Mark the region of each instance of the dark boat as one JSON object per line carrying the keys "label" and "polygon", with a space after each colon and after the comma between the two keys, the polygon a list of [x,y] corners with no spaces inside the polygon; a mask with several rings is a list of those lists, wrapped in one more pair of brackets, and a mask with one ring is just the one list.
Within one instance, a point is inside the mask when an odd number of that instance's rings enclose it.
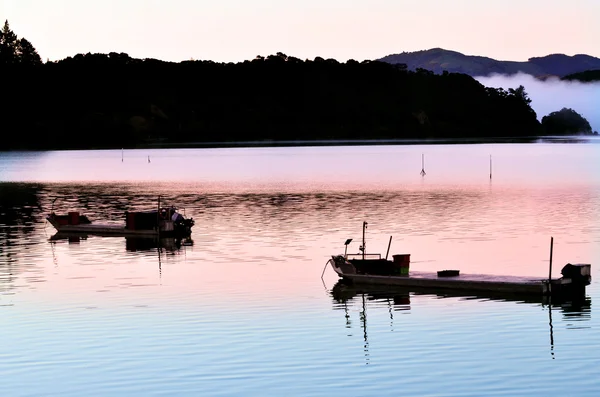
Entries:
{"label": "dark boat", "polygon": [[124,214],[124,224],[98,223],[90,221],[88,217],[76,211],[69,212],[65,215],[56,215],[53,210],[46,218],[58,232],[67,233],[81,233],[104,236],[178,236],[183,237],[191,235],[191,230],[195,223],[193,218],[186,218],[172,206],[168,207],[161,207],[159,199],[159,204],[156,210],[130,212],[126,211]]}
{"label": "dark boat", "polygon": [[[394,261],[383,258],[378,254],[366,254],[365,231],[367,223],[363,221],[363,243],[358,254],[346,254],[333,256],[327,262],[338,275],[346,282],[354,284],[371,285],[388,285],[412,288],[426,288],[436,290],[448,290],[473,291],[556,296],[563,295],[580,295],[585,294],[585,287],[591,283],[591,264],[567,264],[561,269],[562,278],[544,278],[491,275],[473,274],[462,274],[457,270],[441,270],[437,272],[409,272],[410,262],[410,254],[393,255]],[[352,239],[345,242],[346,247]]]}

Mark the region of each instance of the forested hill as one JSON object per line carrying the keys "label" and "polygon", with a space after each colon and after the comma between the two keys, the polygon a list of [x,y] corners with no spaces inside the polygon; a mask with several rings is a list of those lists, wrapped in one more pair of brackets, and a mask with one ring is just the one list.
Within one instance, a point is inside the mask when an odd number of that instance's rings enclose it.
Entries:
{"label": "forested hill", "polygon": [[593,82],[600,81],[600,69],[598,70],[591,70],[578,73],[571,74],[563,77],[561,80],[573,81],[588,82]]}
{"label": "forested hill", "polygon": [[133,59],[124,53],[78,55],[60,61],[34,65],[10,64],[0,65],[3,78],[2,94],[3,104],[0,108],[1,149],[98,148],[132,147],[153,142],[231,142],[265,140],[392,139],[439,137],[482,137],[529,136],[539,134],[541,128],[523,87],[508,90],[487,88],[468,75],[448,73],[437,75],[427,70],[407,71],[405,66],[373,61],[340,63],[332,59],[299,60],[281,53],[235,64],[206,61],[190,61],[172,63],[149,59]]}
{"label": "forested hill", "polygon": [[444,71],[468,74],[472,76],[487,76],[491,74],[499,74],[512,75],[520,72],[539,77],[555,76],[560,77],[589,70],[600,70],[600,58],[582,54],[571,56],[563,54],[553,54],[541,57],[533,57],[524,62],[508,61],[502,61],[486,57],[466,55],[459,52],[437,48],[429,50],[410,52],[388,55],[378,60],[394,64],[401,63],[407,65],[409,70],[414,70],[422,68],[439,73]]}

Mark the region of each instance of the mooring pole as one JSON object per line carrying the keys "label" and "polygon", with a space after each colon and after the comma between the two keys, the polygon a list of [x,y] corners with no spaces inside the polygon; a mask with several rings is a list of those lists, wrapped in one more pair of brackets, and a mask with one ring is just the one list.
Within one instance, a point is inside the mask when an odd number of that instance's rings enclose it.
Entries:
{"label": "mooring pole", "polygon": [[490,179],[492,179],[492,155],[490,155]]}
{"label": "mooring pole", "polygon": [[392,240],[392,236],[390,236],[390,238],[387,251],[386,256],[385,260],[386,259],[387,261],[389,253],[389,252],[391,245]]}
{"label": "mooring pole", "polygon": [[159,234],[159,240],[160,238],[160,218],[161,208],[160,199],[160,195],[158,196],[157,211],[157,222],[156,227],[157,225],[157,231]]}
{"label": "mooring pole", "polygon": [[365,220],[363,223],[363,227],[362,246],[362,257],[363,261],[365,259],[366,243],[365,238],[365,234],[367,226],[367,222]]}
{"label": "mooring pole", "polygon": [[426,174],[424,168],[424,154],[422,154],[422,169],[420,173],[421,176],[425,176]]}
{"label": "mooring pole", "polygon": [[551,292],[551,286],[552,270],[552,266],[553,248],[553,237],[551,237],[550,252],[549,269],[548,288],[549,292]]}

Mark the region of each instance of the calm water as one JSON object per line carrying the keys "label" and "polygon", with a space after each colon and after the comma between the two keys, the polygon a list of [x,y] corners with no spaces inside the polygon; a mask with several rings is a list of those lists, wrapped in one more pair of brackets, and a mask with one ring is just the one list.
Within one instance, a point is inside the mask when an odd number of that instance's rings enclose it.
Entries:
{"label": "calm water", "polygon": [[[172,396],[244,396],[248,395],[329,396],[596,396],[600,394],[600,314],[594,304],[600,301],[600,140],[580,143],[200,149],[0,153],[0,396]],[[554,236],[554,276],[567,263],[592,263],[593,280],[583,301],[550,305],[540,300],[522,301],[508,297],[446,296],[397,290],[358,290],[339,285],[331,268],[320,278],[328,256],[343,252],[345,239],[354,238],[348,252],[358,252],[362,221],[368,221],[367,251],[385,254],[392,235],[391,253],[410,253],[412,270],[460,269],[464,273],[479,273],[548,276],[549,238]],[[52,239],[55,231],[43,218],[54,207],[56,212],[78,210],[99,221],[122,222],[124,210],[154,208],[158,196],[197,220],[190,241],[163,240],[160,245],[122,238]],[[425,177],[420,176],[422,153],[425,157]]]}

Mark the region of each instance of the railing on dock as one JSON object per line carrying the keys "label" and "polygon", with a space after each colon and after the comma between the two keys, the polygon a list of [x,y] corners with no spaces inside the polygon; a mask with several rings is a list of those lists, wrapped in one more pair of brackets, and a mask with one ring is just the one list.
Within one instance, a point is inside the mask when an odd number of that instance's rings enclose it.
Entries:
{"label": "railing on dock", "polygon": [[345,257],[348,260],[380,260],[381,258],[381,254],[377,253],[378,254],[364,254],[361,253],[357,254],[346,254]]}

